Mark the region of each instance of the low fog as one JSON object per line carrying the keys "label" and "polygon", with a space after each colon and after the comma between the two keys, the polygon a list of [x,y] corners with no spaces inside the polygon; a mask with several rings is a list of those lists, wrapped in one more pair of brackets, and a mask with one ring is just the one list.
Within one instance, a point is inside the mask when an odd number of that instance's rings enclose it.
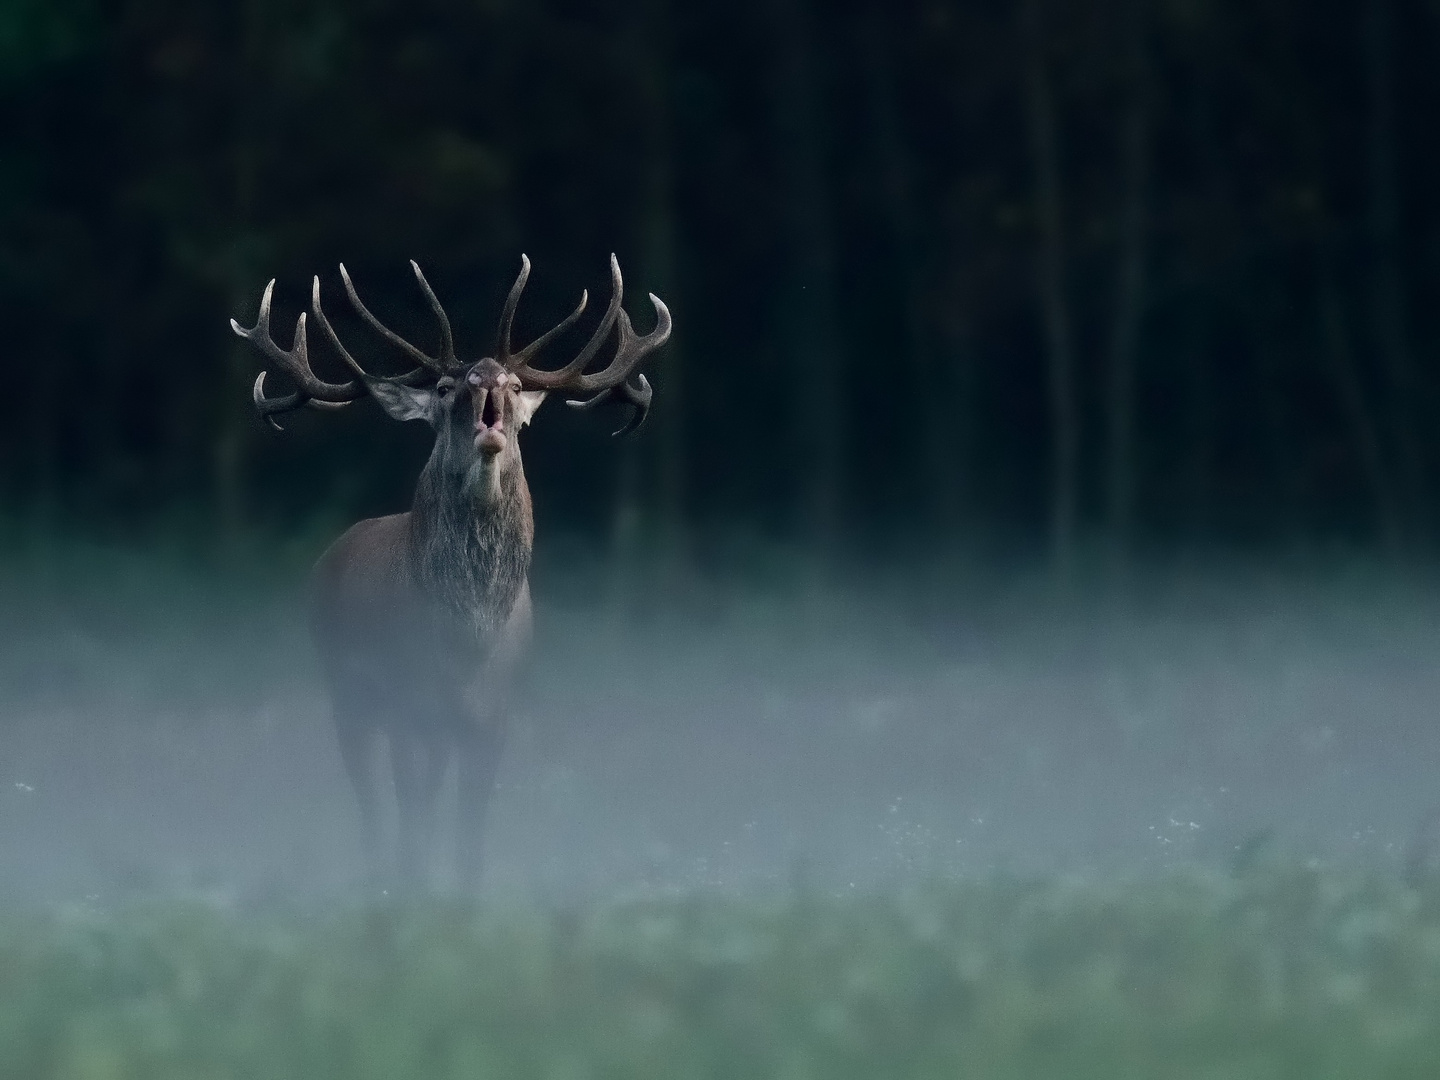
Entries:
{"label": "low fog", "polygon": [[[1224,865],[1264,844],[1303,857],[1401,864],[1440,805],[1440,728],[1433,715],[1440,684],[1440,604],[1428,578],[1362,566],[1229,565],[1136,572],[1123,588],[1080,587],[1058,594],[1038,570],[856,564],[824,581],[790,569],[668,582],[648,573],[595,580],[553,553],[536,568],[538,676],[514,724],[487,825],[486,896],[542,900],[704,888],[781,887],[800,873],[835,890],[998,871],[1108,872],[1190,862]],[[154,893],[202,893],[237,900],[355,896],[363,875],[355,807],[334,743],[323,686],[300,621],[303,560],[247,574],[183,565],[183,560],[85,549],[7,569],[0,774],[0,898],[78,903]]]}

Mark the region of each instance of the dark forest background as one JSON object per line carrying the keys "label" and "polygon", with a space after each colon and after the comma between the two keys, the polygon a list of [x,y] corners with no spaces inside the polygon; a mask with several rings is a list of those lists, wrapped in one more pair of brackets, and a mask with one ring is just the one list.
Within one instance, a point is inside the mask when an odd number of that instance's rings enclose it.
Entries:
{"label": "dark forest background", "polygon": [[[719,536],[746,533],[822,550],[892,542],[1032,544],[1065,568],[1093,544],[1111,552],[1334,542],[1421,554],[1438,538],[1440,288],[1440,3],[1433,0],[729,0],[240,0],[5,0],[0,6],[0,355],[6,416],[0,428],[0,486],[9,522],[117,531],[163,526],[210,538],[310,528],[404,506],[429,434],[384,420],[369,402],[339,414],[297,414],[277,436],[254,417],[248,394],[260,359],[229,334],[230,316],[249,324],[272,275],[282,344],[318,272],[342,334],[362,360],[397,370],[394,358],[345,312],[335,265],[343,259],[376,313],[426,346],[436,334],[406,263],[418,259],[455,321],[462,357],[489,352],[501,299],[526,251],[536,265],[520,320],[523,338],[567,312],[582,287],[604,296],[608,253],[619,253],[637,326],[649,328],[648,290],[667,300],[677,320],[673,343],[649,365],[657,405],[637,440],[607,442],[616,419],[546,406],[525,446],[543,525],[698,555]],[[317,367],[339,372],[316,339]]]}

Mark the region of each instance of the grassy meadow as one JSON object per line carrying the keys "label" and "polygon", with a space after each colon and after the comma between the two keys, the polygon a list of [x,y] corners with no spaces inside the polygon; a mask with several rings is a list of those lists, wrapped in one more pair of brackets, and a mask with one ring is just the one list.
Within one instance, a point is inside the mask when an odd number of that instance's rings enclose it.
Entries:
{"label": "grassy meadow", "polygon": [[0,1061],[15,1080],[229,1080],[233,1078],[440,1080],[447,1078],[895,1078],[1216,1080],[1432,1078],[1440,1074],[1440,887],[1410,887],[1391,877],[1297,865],[1268,865],[1232,875],[1184,871],[1125,881],[998,878],[873,895],[792,889],[768,898],[711,893],[635,899],[567,909],[450,905],[258,912],[174,900],[107,911],[84,907],[6,916],[0,926]]}
{"label": "grassy meadow", "polygon": [[[1207,590],[1116,619],[1047,609],[1030,594],[954,605],[965,625],[906,620],[900,600],[837,609],[836,628],[809,642],[782,604],[742,606],[729,589],[699,618],[612,633],[594,616],[549,599],[542,628],[569,675],[548,682],[510,751],[488,837],[493,854],[484,902],[364,903],[355,894],[355,823],[301,626],[296,588],[317,545],[309,542],[222,571],[183,552],[140,557],[100,546],[42,544],[8,551],[0,576],[0,1080],[689,1080],[909,1080],[1433,1080],[1440,1075],[1440,881],[1402,877],[1396,854],[1431,798],[1435,627],[1427,606],[1378,600],[1369,579],[1320,591]],[[787,879],[786,860],[810,843],[822,851],[816,874]],[[1237,843],[1261,825],[1275,825],[1286,846]]]}

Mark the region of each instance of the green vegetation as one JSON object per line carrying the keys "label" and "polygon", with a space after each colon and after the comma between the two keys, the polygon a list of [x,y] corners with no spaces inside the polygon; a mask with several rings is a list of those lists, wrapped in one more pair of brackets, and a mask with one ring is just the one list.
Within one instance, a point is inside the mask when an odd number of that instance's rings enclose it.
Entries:
{"label": "green vegetation", "polygon": [[1233,878],[1196,872],[1125,882],[995,880],[943,885],[894,896],[826,895],[805,889],[772,899],[711,895],[625,901],[565,912],[454,906],[299,913],[244,913],[174,901],[106,913],[90,910],[7,916],[0,930],[0,1051],[6,1077],[65,1080],[284,1077],[405,1080],[412,1077],[766,1077],[1179,1078],[1430,1078],[1440,1074],[1440,891],[1370,874],[1270,865]]}

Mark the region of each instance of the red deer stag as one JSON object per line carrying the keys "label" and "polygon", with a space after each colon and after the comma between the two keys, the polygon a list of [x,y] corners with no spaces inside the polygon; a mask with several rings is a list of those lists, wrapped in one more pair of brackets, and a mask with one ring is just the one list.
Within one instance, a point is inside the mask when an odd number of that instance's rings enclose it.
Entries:
{"label": "red deer stag", "polygon": [[[611,258],[612,294],[603,318],[580,352],[557,370],[532,367],[539,352],[581,317],[587,296],[568,317],[524,348],[512,348],[512,323],[530,268],[526,257],[504,305],[494,356],[468,362],[457,359],[449,319],[416,263],[410,265],[441,329],[440,355],[432,357],[384,326],[361,302],[343,265],[339,268],[349,300],[361,318],[418,365],[402,376],[379,376],[365,371],[344,348],[321,307],[319,277],[314,278],[311,313],[327,339],[356,377],[340,384],[322,381],[310,367],[304,312],[288,352],[274,342],[269,329],[273,280],[265,287],[255,327],[230,326],[295,383],[294,393],[266,397],[264,370],[254,383],[254,407],[267,420],[305,405],[327,411],[370,395],[394,420],[426,420],[437,436],[408,512],[357,522],[317,562],[310,585],[310,624],[331,695],[340,751],[358,800],[365,849],[372,877],[381,874],[380,780],[373,765],[381,735],[389,746],[398,814],[397,870],[402,881],[417,886],[425,877],[435,827],[437,793],[450,758],[457,759],[460,825],[457,870],[462,888],[478,882],[483,825],[506,730],[508,699],[529,645],[532,619],[528,581],[533,535],[532,509],[517,437],[550,391],[589,396],[567,403],[585,409],[617,394],[635,410],[618,435],[634,430],[644,419],[653,393],[643,374],[629,382],[643,359],[668,341],[672,317],[652,293],[658,324],[649,334],[637,335],[621,305],[623,288],[618,260]],[[617,351],[602,371],[584,371],[617,327]]]}

